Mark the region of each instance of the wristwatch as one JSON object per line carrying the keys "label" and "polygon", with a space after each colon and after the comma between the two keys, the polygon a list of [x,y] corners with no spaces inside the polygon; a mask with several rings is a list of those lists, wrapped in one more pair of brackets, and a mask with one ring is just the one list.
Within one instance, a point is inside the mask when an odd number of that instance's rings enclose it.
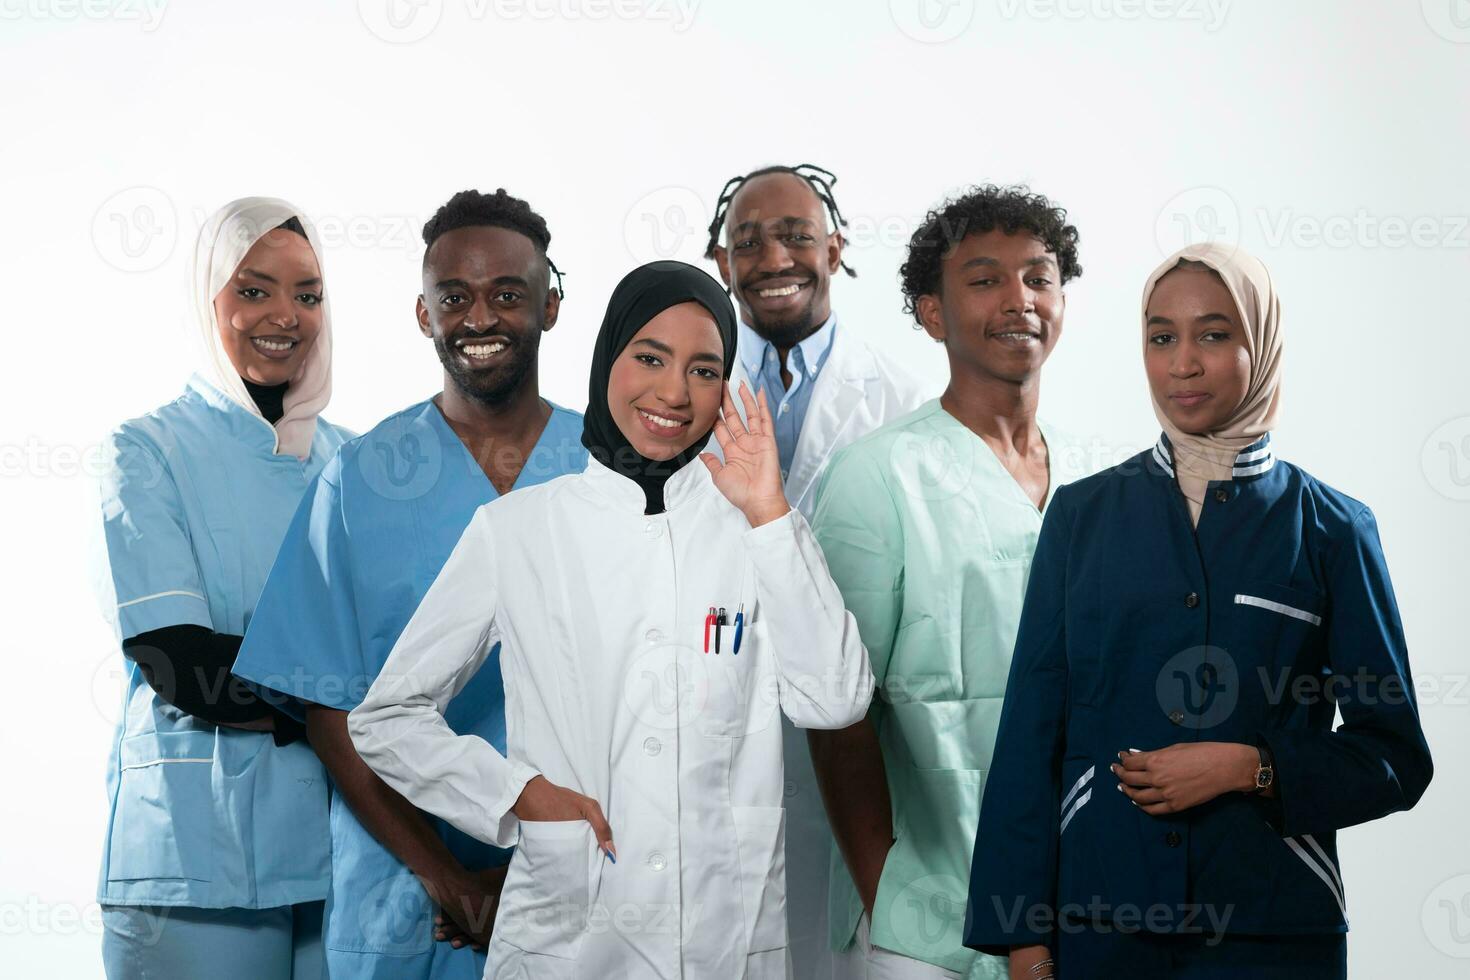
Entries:
{"label": "wristwatch", "polygon": [[1254,775],[1254,788],[1249,792],[1253,795],[1259,795],[1272,785],[1274,780],[1274,769],[1272,757],[1264,744],[1257,743],[1256,747],[1259,755],[1259,764]]}

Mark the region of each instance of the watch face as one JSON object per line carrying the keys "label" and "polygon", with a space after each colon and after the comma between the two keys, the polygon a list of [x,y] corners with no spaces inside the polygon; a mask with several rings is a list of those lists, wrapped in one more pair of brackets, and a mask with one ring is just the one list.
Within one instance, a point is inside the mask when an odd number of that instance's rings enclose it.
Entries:
{"label": "watch face", "polygon": [[1273,777],[1273,770],[1269,767],[1260,767],[1256,774],[1256,782],[1257,788],[1263,789],[1271,785]]}

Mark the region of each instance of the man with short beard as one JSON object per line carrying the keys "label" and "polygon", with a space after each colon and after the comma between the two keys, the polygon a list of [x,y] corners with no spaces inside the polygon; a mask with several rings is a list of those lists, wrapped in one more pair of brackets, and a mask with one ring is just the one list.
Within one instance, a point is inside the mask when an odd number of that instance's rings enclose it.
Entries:
{"label": "man with short beard", "polygon": [[[308,738],[332,776],[332,893],[325,926],[328,968],[332,978],[479,979],[509,852],[480,842],[412,806],[363,764],[348,735],[346,714],[358,705],[477,508],[507,492],[585,469],[581,414],[552,405],[538,395],[539,338],[558,321],[560,275],[545,253],[550,239],[545,221],[525,202],[498,189],[492,196],[469,190],[454,195],[425,226],[422,289],[416,307],[419,330],[433,342],[444,370],[442,392],[389,418],[340,450],[305,496],[276,560],[234,668],[240,677],[303,702]],[[506,751],[505,703],[496,649],[483,667],[448,705],[445,716],[456,733],[477,735]]]}
{"label": "man with short beard", "polygon": [[[882,358],[836,316],[831,301],[831,278],[840,270],[855,275],[842,259],[844,220],[831,191],[837,179],[827,170],[806,164],[765,167],[728,181],[718,200],[705,258],[714,258],[740,314],[737,359],[730,381],[733,390],[744,379],[754,391],[764,390],[773,416],[787,499],[808,519],[812,518],[818,480],[833,452],[887,422],[909,413],[923,401],[920,385],[888,359]],[[787,907],[794,976],[805,980],[849,975],[832,954],[827,912],[832,836],[818,791],[806,735],[785,720]]]}

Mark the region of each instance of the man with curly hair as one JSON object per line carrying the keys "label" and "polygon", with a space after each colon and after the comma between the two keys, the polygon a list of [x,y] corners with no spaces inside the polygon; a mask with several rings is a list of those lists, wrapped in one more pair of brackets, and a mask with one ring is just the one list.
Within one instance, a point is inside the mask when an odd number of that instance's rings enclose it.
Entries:
{"label": "man with curly hair", "polygon": [[1057,485],[1080,477],[1080,454],[1058,430],[1037,418],[1042,368],[1062,334],[1067,284],[1078,276],[1077,233],[1063,209],[1024,188],[986,185],[943,203],[913,233],[901,274],[906,310],[947,353],[951,379],[942,395],[837,452],[817,493],[814,528],[835,580],[859,625],[879,689],[867,719],[843,731],[809,733],[816,770],[838,845],[832,861],[831,939],[865,964],[867,978],[1006,977],[1006,959],[979,954],[961,944],[971,853],[1029,569],[1048,501]]}
{"label": "man with curly hair", "polygon": [[[581,414],[552,404],[538,394],[540,337],[556,324],[561,301],[560,274],[546,253],[551,238],[545,221],[527,202],[499,188],[493,195],[467,189],[452,196],[425,226],[421,289],[415,305],[416,328],[432,343],[443,369],[443,390],[396,414],[342,447],[308,490],[275,560],[234,669],[257,685],[300,699],[309,741],[331,775],[332,884],[325,925],[328,973],[336,980],[479,980],[509,854],[417,809],[366,766],[348,736],[347,714],[359,704],[478,507],[506,493],[586,468]],[[477,735],[504,752],[507,732],[498,648],[448,704],[445,715],[456,733]]]}

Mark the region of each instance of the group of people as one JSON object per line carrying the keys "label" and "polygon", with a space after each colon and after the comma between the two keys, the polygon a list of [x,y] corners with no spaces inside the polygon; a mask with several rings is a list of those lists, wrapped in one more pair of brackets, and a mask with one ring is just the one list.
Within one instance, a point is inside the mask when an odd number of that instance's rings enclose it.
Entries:
{"label": "group of people", "polygon": [[358,436],[320,417],[331,393],[332,318],[320,243],[305,212],[276,198],[226,204],[199,231],[193,279],[201,366],[179,398],[114,430],[102,490],[108,587],[128,681],[109,771],[110,814],[100,877],[106,973],[116,978],[694,979],[1344,977],[1347,916],[1334,832],[1415,805],[1431,778],[1398,612],[1371,510],[1273,454],[1284,367],[1281,307],[1268,269],[1242,250],[1193,245],[1164,261],[1145,281],[1138,342],[1161,434],[1150,450],[1095,474],[1070,436],[1038,418],[1042,369],[1063,333],[1067,284],[1079,276],[1078,233],[1061,207],[1027,188],[983,185],[937,205],[914,232],[900,273],[905,311],[947,354],[948,384],[931,394],[835,312],[832,279],[849,268],[832,173],[803,163],[733,177],[719,194],[707,254],[719,276],[673,260],[633,268],[612,291],[594,344],[584,413],[550,403],[538,390],[539,339],[559,322],[563,293],[544,218],[506,191],[457,193],[427,222],[417,323],[443,365],[443,389]]}

